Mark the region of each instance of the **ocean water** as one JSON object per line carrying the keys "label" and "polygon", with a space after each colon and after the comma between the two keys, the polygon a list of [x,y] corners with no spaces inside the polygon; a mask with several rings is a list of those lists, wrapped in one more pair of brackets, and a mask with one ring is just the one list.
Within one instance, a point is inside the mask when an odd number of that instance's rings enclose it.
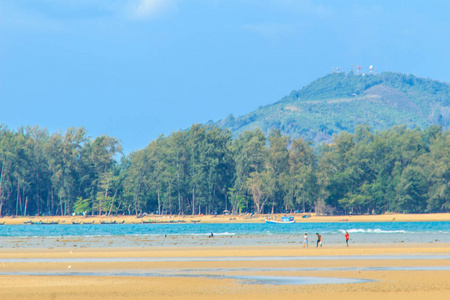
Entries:
{"label": "ocean water", "polygon": [[[435,243],[450,242],[450,222],[338,222],[334,223],[296,223],[292,224],[238,223],[215,224],[199,223],[148,224],[86,225],[20,225],[0,226],[0,248],[47,248],[70,247],[141,247],[164,246],[210,246],[285,245],[302,244],[305,232],[309,235],[310,246],[315,243],[317,232],[322,235],[323,244],[341,244],[345,243],[344,234],[347,230],[350,235],[350,244],[423,243]],[[213,232],[214,238],[209,237]]]}

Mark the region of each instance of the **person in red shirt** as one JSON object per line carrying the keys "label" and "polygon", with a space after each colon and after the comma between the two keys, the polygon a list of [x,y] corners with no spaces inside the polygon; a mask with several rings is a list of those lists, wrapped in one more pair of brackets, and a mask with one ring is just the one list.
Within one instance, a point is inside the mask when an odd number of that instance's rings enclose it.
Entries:
{"label": "person in red shirt", "polygon": [[348,248],[349,237],[349,234],[347,230],[345,234],[346,244]]}

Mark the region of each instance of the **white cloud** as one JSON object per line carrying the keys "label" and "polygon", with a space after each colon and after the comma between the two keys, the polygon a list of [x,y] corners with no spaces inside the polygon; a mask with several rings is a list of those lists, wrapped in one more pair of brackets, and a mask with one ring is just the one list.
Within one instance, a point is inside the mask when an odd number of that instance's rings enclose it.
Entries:
{"label": "white cloud", "polygon": [[133,5],[132,12],[132,17],[136,18],[145,19],[150,19],[154,18],[159,17],[167,13],[174,11],[177,7],[175,0],[139,0]]}

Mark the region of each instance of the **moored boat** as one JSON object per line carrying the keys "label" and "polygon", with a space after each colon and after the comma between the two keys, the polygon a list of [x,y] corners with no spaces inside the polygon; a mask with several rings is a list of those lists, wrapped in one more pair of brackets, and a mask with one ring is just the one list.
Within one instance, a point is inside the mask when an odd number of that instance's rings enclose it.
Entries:
{"label": "moored boat", "polygon": [[84,222],[83,220],[82,224],[84,225],[89,224],[94,224],[95,222],[96,221],[88,222]]}
{"label": "moored boat", "polygon": [[39,221],[30,221],[32,220],[23,222],[25,225],[55,225],[59,224],[59,221],[57,221],[45,222],[41,220]]}
{"label": "moored boat", "polygon": [[118,223],[116,222],[118,221],[113,220],[115,221],[101,221],[100,224],[106,225],[119,224],[123,224],[125,223],[124,219],[122,222]]}
{"label": "moored boat", "polygon": [[180,220],[177,221],[173,220],[164,221],[160,220],[149,220],[147,221],[141,221],[141,224],[171,224],[184,222],[186,221]]}
{"label": "moored boat", "polygon": [[59,223],[59,221],[54,222],[56,221],[46,222],[40,221],[39,224],[44,225],[58,225]]}
{"label": "moored boat", "polygon": [[117,221],[101,221],[100,224],[106,225],[117,224]]}
{"label": "moored boat", "polygon": [[268,223],[282,224],[286,224],[295,223],[294,217],[292,216],[284,216],[280,218],[282,219],[280,220],[266,219],[265,222]]}

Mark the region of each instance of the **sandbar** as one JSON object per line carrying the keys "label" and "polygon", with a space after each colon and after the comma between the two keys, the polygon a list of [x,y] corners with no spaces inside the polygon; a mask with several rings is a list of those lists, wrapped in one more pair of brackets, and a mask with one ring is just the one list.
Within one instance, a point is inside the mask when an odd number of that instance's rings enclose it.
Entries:
{"label": "sandbar", "polygon": [[[274,297],[328,299],[449,299],[450,293],[450,243],[433,244],[411,244],[355,245],[348,248],[342,245],[327,246],[323,248],[294,246],[204,247],[93,248],[23,249],[0,249],[0,295],[5,299],[152,299],[269,299]],[[334,278],[336,283],[317,283],[314,278]],[[355,279],[354,283],[342,283],[341,279]],[[277,282],[268,279],[282,279]]]}

